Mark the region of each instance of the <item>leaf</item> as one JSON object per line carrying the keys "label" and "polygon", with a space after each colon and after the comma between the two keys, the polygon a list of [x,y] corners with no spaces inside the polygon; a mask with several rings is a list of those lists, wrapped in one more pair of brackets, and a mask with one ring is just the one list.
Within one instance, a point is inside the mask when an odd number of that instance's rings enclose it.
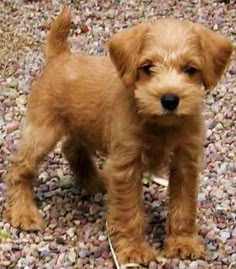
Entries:
{"label": "leaf", "polygon": [[0,238],[5,239],[7,239],[11,237],[11,234],[7,231],[3,229],[0,229]]}
{"label": "leaf", "polygon": [[150,182],[150,178],[146,177],[143,177],[142,181],[144,185],[146,185]]}

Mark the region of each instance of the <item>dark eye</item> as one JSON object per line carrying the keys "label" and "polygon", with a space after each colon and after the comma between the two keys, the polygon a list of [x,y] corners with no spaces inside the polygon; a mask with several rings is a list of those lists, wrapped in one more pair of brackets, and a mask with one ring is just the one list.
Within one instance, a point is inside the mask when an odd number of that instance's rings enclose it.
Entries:
{"label": "dark eye", "polygon": [[151,68],[152,70],[152,66],[153,67],[155,66],[152,64],[146,63],[148,64],[144,64],[138,69],[144,72],[145,74],[150,75],[152,72]]}
{"label": "dark eye", "polygon": [[184,73],[185,73],[191,76],[191,75],[195,75],[193,74],[197,73],[198,70],[194,67],[189,66],[184,68]]}

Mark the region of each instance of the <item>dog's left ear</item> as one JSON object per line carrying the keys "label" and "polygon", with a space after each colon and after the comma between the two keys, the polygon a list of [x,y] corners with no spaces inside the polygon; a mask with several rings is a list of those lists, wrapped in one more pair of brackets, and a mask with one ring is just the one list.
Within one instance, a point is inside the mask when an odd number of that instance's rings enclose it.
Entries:
{"label": "dog's left ear", "polygon": [[142,23],[129,29],[118,33],[113,36],[108,44],[110,56],[118,71],[122,80],[126,86],[131,86],[134,82],[137,76],[137,73],[139,56],[141,52],[145,38],[145,34],[149,31],[149,23]]}
{"label": "dog's left ear", "polygon": [[211,89],[215,87],[220,79],[228,63],[233,50],[233,46],[229,40],[223,36],[211,30],[210,30],[203,26],[196,24],[194,24],[197,32],[200,37],[201,43],[202,48],[204,56],[204,64],[202,72],[203,78],[203,82],[206,89]]}

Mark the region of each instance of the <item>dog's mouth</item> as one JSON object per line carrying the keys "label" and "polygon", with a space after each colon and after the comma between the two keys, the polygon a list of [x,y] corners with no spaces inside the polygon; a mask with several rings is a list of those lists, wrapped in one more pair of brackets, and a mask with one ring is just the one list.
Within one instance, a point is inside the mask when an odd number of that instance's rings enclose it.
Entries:
{"label": "dog's mouth", "polygon": [[169,126],[167,127],[173,126],[177,126],[182,123],[183,119],[183,118],[174,112],[165,112],[165,113],[157,115],[154,115],[147,120],[153,124],[155,124],[163,126]]}
{"label": "dog's mouth", "polygon": [[176,109],[172,111],[168,111],[170,110],[163,109],[162,111],[162,115],[159,116],[177,117],[178,116],[178,112],[177,109]]}

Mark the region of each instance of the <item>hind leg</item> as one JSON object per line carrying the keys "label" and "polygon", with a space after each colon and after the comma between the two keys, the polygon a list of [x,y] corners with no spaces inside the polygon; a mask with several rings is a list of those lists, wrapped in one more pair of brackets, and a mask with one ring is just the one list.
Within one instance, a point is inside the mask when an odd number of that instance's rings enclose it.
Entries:
{"label": "hind leg", "polygon": [[8,207],[6,215],[12,226],[26,230],[40,230],[43,226],[43,220],[38,210],[34,200],[33,185],[33,180],[37,172],[38,166],[43,159],[53,148],[60,138],[60,131],[59,126],[55,126],[54,122],[50,123],[45,121],[42,125],[37,125],[29,122],[24,130],[20,146],[12,161],[12,164],[5,179],[8,189],[7,197]]}
{"label": "hind leg", "polygon": [[104,192],[105,188],[101,179],[99,173],[98,169],[91,156],[88,149],[79,140],[79,139],[73,136],[74,137],[68,137],[66,141],[64,142],[63,147],[63,152],[75,176],[78,181],[80,187],[86,190],[87,193],[92,194],[99,192]]}

